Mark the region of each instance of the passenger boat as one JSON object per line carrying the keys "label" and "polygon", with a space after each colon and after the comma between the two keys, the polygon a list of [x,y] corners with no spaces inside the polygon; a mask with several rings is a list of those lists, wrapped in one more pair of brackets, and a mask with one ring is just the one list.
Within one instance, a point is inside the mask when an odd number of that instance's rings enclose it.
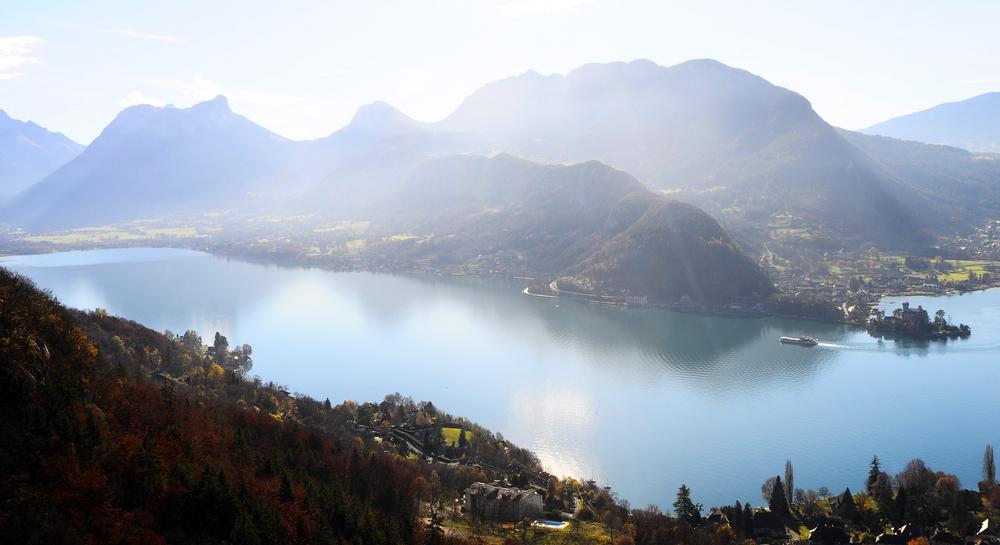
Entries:
{"label": "passenger boat", "polygon": [[791,344],[803,346],[815,346],[818,344],[818,340],[816,338],[803,336],[799,337],[791,337],[783,336],[778,340],[783,344]]}

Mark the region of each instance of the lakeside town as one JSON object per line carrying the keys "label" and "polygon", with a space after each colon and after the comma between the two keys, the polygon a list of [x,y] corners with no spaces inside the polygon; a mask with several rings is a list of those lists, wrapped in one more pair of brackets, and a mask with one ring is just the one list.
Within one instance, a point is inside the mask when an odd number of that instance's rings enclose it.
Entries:
{"label": "lakeside town", "polygon": [[673,301],[652,300],[646,294],[627,291],[608,292],[574,277],[554,277],[531,269],[524,256],[504,249],[492,255],[480,255],[466,262],[442,264],[431,255],[423,255],[417,250],[432,239],[420,235],[383,233],[369,222],[342,221],[323,228],[313,227],[309,217],[284,221],[278,233],[267,231],[273,224],[263,219],[247,220],[240,230],[225,229],[211,217],[192,224],[145,222],[95,228],[78,229],[45,235],[31,235],[15,229],[0,237],[3,248],[10,253],[43,253],[63,250],[139,246],[173,246],[193,249],[249,261],[341,271],[360,271],[425,274],[499,279],[526,294],[621,306],[654,306],[676,311],[740,317],[778,316],[868,326],[879,301],[886,296],[947,295],[1000,287],[1000,226],[1000,221],[990,223],[965,239],[941,248],[957,258],[907,256],[870,249],[864,252],[843,250],[818,254],[797,254],[791,261],[769,253],[760,258],[760,266],[767,271],[777,291],[767,298],[747,298],[711,305],[684,295]]}

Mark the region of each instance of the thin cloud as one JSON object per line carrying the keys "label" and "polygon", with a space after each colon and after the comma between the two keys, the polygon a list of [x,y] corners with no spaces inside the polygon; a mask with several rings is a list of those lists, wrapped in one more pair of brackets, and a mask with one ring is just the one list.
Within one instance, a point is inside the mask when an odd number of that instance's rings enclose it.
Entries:
{"label": "thin cloud", "polygon": [[37,64],[40,60],[34,53],[35,49],[45,41],[41,38],[30,36],[16,36],[14,37],[0,37],[0,80],[8,80],[17,78],[25,75],[23,69],[26,65]]}
{"label": "thin cloud", "polygon": [[161,79],[145,81],[147,85],[153,86],[169,90],[174,94],[181,96],[185,102],[199,102],[211,99],[219,95],[225,94],[222,85],[214,81],[195,74],[191,80]]}
{"label": "thin cloud", "polygon": [[497,8],[502,17],[514,17],[540,15],[551,15],[559,13],[563,13],[574,10],[582,6],[593,4],[594,0],[509,0],[499,4]]}
{"label": "thin cloud", "polygon": [[130,29],[113,29],[108,31],[109,33],[121,36],[145,40],[175,43],[180,43],[184,41],[183,39],[171,36],[142,32]]}
{"label": "thin cloud", "polygon": [[987,78],[985,79],[977,79],[962,81],[959,83],[962,85],[973,85],[996,84],[1000,84],[1000,78]]}
{"label": "thin cloud", "polygon": [[135,90],[129,93],[126,98],[119,101],[119,107],[124,108],[141,104],[148,104],[154,106],[161,107],[167,104],[165,100],[145,95],[143,92]]}

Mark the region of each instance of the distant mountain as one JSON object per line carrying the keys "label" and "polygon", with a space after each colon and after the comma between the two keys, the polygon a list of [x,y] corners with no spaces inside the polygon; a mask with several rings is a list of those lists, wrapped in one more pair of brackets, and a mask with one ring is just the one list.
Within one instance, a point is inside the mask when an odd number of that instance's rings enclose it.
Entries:
{"label": "distant mountain", "polygon": [[10,198],[51,173],[77,155],[84,147],[59,133],[53,133],[30,121],[24,122],[10,118],[4,111],[0,110],[0,203]]}
{"label": "distant mountain", "polygon": [[697,302],[720,303],[739,298],[761,298],[772,290],[770,282],[754,262],[742,253],[715,220],[695,207],[668,199],[647,189],[632,176],[595,161],[564,166],[537,164],[505,154],[490,158],[470,155],[450,157],[422,164],[393,198],[378,205],[382,219],[422,238],[420,243],[402,247],[387,242],[393,253],[440,264],[459,262],[567,277],[598,292],[645,295],[659,302],[676,302],[686,294]]}
{"label": "distant mountain", "polygon": [[[934,227],[956,228],[957,224],[941,224],[937,199],[950,193],[946,187],[927,187],[919,172],[895,170],[891,161],[879,161],[820,118],[803,97],[752,74],[711,60],[692,61],[665,68],[646,60],[627,63],[589,64],[563,75],[542,76],[534,72],[488,84],[470,97],[439,126],[453,131],[475,135],[479,145],[547,162],[568,162],[595,159],[632,173],[651,187],[680,192],[680,198],[695,202],[758,241],[765,238],[772,215],[791,216],[839,244],[855,245],[871,240],[883,246],[919,246],[929,241]],[[913,186],[924,186],[926,191],[912,192]]]}
{"label": "distant mountain", "polygon": [[464,101],[441,125],[452,130],[477,135],[496,147],[515,154],[546,161],[571,162],[596,159],[626,170],[654,187],[701,186],[718,184],[717,173],[725,165],[768,148],[774,140],[796,130],[809,130],[824,125],[803,97],[772,85],[756,75],[709,60],[697,60],[666,68],[645,59],[627,63],[587,64],[564,75],[541,76],[534,71],[486,85]]}
{"label": "distant mountain", "polygon": [[279,212],[343,218],[382,212],[378,205],[392,202],[424,163],[453,155],[506,153],[549,164],[600,162],[629,173],[648,186],[700,207],[721,221],[742,244],[762,253],[791,243],[824,251],[873,243],[882,248],[921,251],[929,248],[937,235],[958,232],[993,216],[1000,201],[1000,165],[990,157],[867,137],[833,128],[817,115],[805,98],[748,72],[710,60],[695,60],[667,68],[641,59],[627,63],[588,64],[561,76],[530,73],[488,84],[466,99],[451,115],[437,123],[418,123],[382,101],[362,107],[347,126],[324,138],[306,142],[290,142],[232,112],[223,97],[186,109],[137,106],[123,111],[83,153],[25,193],[2,213],[11,223],[38,228],[85,226],[135,219],[199,215],[208,211],[231,210],[246,214]]}
{"label": "distant mountain", "polygon": [[377,102],[361,107],[347,125],[328,136],[307,143],[305,150],[310,171],[315,182],[299,201],[298,206],[306,211],[338,214],[351,213],[357,209],[391,197],[418,165],[428,160],[452,154],[476,150],[464,135],[453,134],[436,128],[432,125],[416,121],[384,102]]}
{"label": "distant mountain", "polygon": [[15,221],[25,225],[52,228],[83,225],[97,225],[124,220],[182,216],[217,210],[252,207],[260,203],[273,206],[272,198],[284,191],[294,191],[297,180],[285,177],[281,188],[274,186],[280,174],[288,173],[298,151],[295,144],[232,112],[225,98],[221,96],[186,109],[141,105],[127,108],[77,157],[18,197],[8,208],[7,214]]}
{"label": "distant mountain", "polygon": [[976,152],[1000,153],[1000,92],[991,92],[961,101],[943,104],[921,111],[893,118],[862,130],[865,134],[880,135],[900,139],[953,146]]}

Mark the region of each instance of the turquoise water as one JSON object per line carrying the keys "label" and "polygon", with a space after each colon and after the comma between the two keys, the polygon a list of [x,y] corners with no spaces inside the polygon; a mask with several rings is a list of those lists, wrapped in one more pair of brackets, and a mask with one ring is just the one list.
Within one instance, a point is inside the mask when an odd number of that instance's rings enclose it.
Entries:
{"label": "turquoise water", "polygon": [[[233,342],[254,346],[254,373],[316,398],[378,400],[395,390],[470,418],[537,452],[551,472],[598,479],[638,506],[654,503],[668,509],[680,484],[690,485],[696,500],[709,506],[738,500],[760,503],[760,484],[793,460],[797,487],[861,488],[872,454],[877,452],[889,471],[899,471],[910,458],[922,457],[931,467],[956,473],[967,488],[976,486],[984,444],[1000,445],[1000,290],[940,298],[910,298],[932,312],[940,308],[974,328],[972,338],[944,343],[880,342],[863,332],[838,326],[776,319],[733,319],[680,314],[656,309],[626,309],[523,296],[517,287],[500,282],[423,276],[330,272],[252,264],[182,250],[128,249],[0,258],[0,264],[28,275],[71,307],[103,308],[160,330],[196,329],[207,339],[218,329]],[[823,341],[815,348],[779,345],[781,335],[811,335]]]}

